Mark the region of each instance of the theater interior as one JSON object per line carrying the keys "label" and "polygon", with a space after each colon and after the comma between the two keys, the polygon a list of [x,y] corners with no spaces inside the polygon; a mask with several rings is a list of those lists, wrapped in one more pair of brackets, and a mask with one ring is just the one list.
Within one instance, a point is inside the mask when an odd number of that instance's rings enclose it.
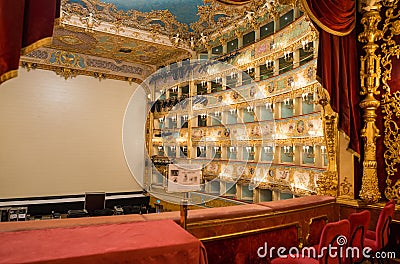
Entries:
{"label": "theater interior", "polygon": [[[0,263],[250,263],[400,263],[400,21],[399,0],[338,0],[334,1],[304,0],[17,0],[0,2],[0,239]],[[336,256],[323,249],[337,249]],[[303,253],[315,250],[312,256]]]}

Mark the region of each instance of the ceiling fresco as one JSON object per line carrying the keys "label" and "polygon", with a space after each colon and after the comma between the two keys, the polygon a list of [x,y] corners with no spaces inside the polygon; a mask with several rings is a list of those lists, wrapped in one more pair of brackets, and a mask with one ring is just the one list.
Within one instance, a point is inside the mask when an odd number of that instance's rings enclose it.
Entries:
{"label": "ceiling fresco", "polygon": [[[297,4],[299,0],[283,0],[265,3],[271,0],[245,0],[246,4],[224,4],[225,1],[242,2],[242,0],[100,0],[61,0],[61,15],[55,26],[52,43],[37,54],[63,54],[67,61],[71,58],[78,56],[86,63],[84,68],[75,69],[67,63],[62,65],[61,72],[62,76],[73,76],[84,70],[86,74],[94,74],[98,78],[106,76],[118,76],[125,80],[142,79],[158,68],[164,66],[190,58],[195,58],[201,53],[207,53],[208,49],[241,36],[246,32],[253,30],[271,20],[276,18],[289,7]],[[52,63],[49,67],[57,67],[47,58],[38,58],[33,54],[27,60],[26,65],[37,65]],[[130,69],[140,69],[140,74]]]}
{"label": "ceiling fresco", "polygon": [[[197,6],[204,5],[203,0],[106,0],[108,1],[101,0],[102,2],[114,4],[118,10],[128,11],[133,9],[142,12],[150,12],[153,10],[169,10],[176,18],[176,20],[189,26],[192,23],[198,20],[199,16],[197,14]],[[82,0],[70,0],[70,2],[74,2],[78,3],[83,4]]]}

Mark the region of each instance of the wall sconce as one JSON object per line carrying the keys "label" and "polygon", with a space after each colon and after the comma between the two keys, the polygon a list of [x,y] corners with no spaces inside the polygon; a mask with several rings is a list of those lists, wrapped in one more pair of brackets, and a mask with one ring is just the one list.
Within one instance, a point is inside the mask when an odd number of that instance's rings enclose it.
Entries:
{"label": "wall sconce", "polygon": [[217,111],[213,114],[217,117],[221,116],[221,112],[219,111]]}
{"label": "wall sconce", "polygon": [[304,102],[308,104],[313,104],[314,100],[314,95],[311,93],[303,93],[302,96],[303,103]]}
{"label": "wall sconce", "polygon": [[265,64],[266,65],[266,69],[268,70],[272,70],[274,65],[272,60],[268,59]]}
{"label": "wall sconce", "polygon": [[231,115],[237,114],[237,109],[231,109],[229,110]]}
{"label": "wall sconce", "polygon": [[254,154],[254,147],[248,146],[246,147],[245,148],[247,153],[251,154],[250,155]]}
{"label": "wall sconce", "polygon": [[165,92],[165,90],[161,89],[160,92],[160,93],[162,96]]}
{"label": "wall sconce", "polygon": [[202,114],[200,115],[201,119],[205,120],[207,118],[207,114],[205,113],[206,114]]}
{"label": "wall sconce", "polygon": [[171,91],[175,93],[176,91],[177,93],[178,87],[179,86],[174,86],[176,87],[172,87],[171,90]]}
{"label": "wall sconce", "polygon": [[293,157],[294,155],[294,146],[284,146],[283,149],[284,149],[284,153],[285,155]]}
{"label": "wall sconce", "polygon": [[162,123],[164,122],[164,118],[160,117],[162,118],[159,118],[159,122]]}
{"label": "wall sconce", "polygon": [[170,149],[172,153],[175,153],[176,151],[176,146],[171,146]]}
{"label": "wall sconce", "polygon": [[215,154],[221,154],[221,147],[217,146],[215,146],[213,147]]}
{"label": "wall sconce", "polygon": [[218,84],[222,82],[222,77],[216,77],[215,82],[216,83]]}
{"label": "wall sconce", "polygon": [[247,112],[248,112],[251,113],[249,112],[254,113],[254,107],[252,106],[247,106],[246,110],[247,108]]}
{"label": "wall sconce", "polygon": [[294,107],[294,103],[293,99],[287,98],[283,100],[284,105],[288,108],[291,109],[295,108]]}
{"label": "wall sconce", "polygon": [[307,39],[308,40],[303,40],[301,41],[303,50],[305,51],[303,52],[309,53],[314,51],[314,48],[310,45],[309,44],[309,40]]}
{"label": "wall sconce", "polygon": [[270,154],[274,153],[274,147],[272,146],[264,146],[263,148],[265,153],[268,154]]}
{"label": "wall sconce", "polygon": [[182,116],[184,121],[188,121],[188,115],[184,115]]}
{"label": "wall sconce", "polygon": [[232,153],[236,153],[237,152],[237,148],[233,146],[229,147],[229,152]]}
{"label": "wall sconce", "polygon": [[292,89],[295,85],[294,79],[292,76],[287,79],[287,83],[288,87],[292,87]]}
{"label": "wall sconce", "polygon": [[252,67],[248,67],[246,71],[248,73],[246,74],[250,74],[253,73],[255,69]]}
{"label": "wall sconce", "polygon": [[201,86],[204,87],[207,85],[207,81],[203,80],[202,82],[201,80]]}
{"label": "wall sconce", "polygon": [[205,146],[199,146],[199,149],[201,153],[204,153],[205,151]]}
{"label": "wall sconce", "polygon": [[171,119],[171,120],[174,124],[177,120],[176,116],[172,116]]}
{"label": "wall sconce", "polygon": [[326,146],[321,146],[321,154],[323,155],[327,155]]}
{"label": "wall sconce", "polygon": [[284,54],[284,58],[286,62],[293,62],[294,58],[293,60],[293,53],[292,53],[289,51],[285,51]]}
{"label": "wall sconce", "polygon": [[272,112],[274,107],[274,104],[272,103],[267,102],[265,105],[266,109]]}
{"label": "wall sconce", "polygon": [[308,158],[314,158],[314,154],[313,147],[311,146],[305,145],[307,146],[303,146],[303,152],[306,156]]}
{"label": "wall sconce", "polygon": [[231,72],[230,77],[232,79],[236,79],[238,76],[239,75],[235,72]]}
{"label": "wall sconce", "polygon": [[158,146],[158,150],[161,151],[163,150],[163,147],[162,146]]}

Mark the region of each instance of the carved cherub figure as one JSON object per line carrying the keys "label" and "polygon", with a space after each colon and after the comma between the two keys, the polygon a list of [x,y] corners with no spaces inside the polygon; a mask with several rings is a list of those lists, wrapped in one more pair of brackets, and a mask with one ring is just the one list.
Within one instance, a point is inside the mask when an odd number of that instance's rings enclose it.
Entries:
{"label": "carved cherub figure", "polygon": [[203,45],[206,45],[208,40],[208,37],[202,32],[200,35],[200,40]]}
{"label": "carved cherub figure", "polygon": [[88,17],[80,18],[81,22],[86,24],[86,28],[85,31],[93,32],[92,31],[94,26],[98,26],[100,25],[100,21],[96,20],[94,17],[93,13],[89,13],[89,15]]}
{"label": "carved cherub figure", "polygon": [[178,45],[181,40],[180,35],[178,32],[176,35],[172,37],[172,42],[175,46]]}
{"label": "carved cherub figure", "polygon": [[246,15],[245,18],[250,22],[252,22],[254,20],[255,12],[251,11],[246,11]]}
{"label": "carved cherub figure", "polygon": [[263,6],[261,7],[268,10],[269,10],[273,9],[275,5],[273,0],[267,0]]}
{"label": "carved cherub figure", "polygon": [[360,1],[362,2],[360,3],[365,5],[361,8],[364,10],[368,12],[372,10],[376,10],[380,6],[379,2],[382,0],[366,0],[364,1]]}

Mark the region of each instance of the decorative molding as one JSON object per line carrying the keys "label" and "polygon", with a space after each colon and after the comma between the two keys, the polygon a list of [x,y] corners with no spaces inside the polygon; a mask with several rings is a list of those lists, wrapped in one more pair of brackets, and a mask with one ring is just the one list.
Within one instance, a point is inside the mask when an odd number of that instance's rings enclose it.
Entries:
{"label": "decorative molding", "polygon": [[127,62],[122,62],[118,63],[112,60],[77,53],[73,53],[47,48],[41,48],[21,57],[21,66],[28,70],[37,68],[55,71],[59,75],[66,79],[75,77],[78,75],[85,75],[104,78],[103,77],[112,79],[123,80],[130,82],[135,82],[139,84],[154,70],[151,67]]}
{"label": "decorative molding", "polygon": [[[167,10],[156,10],[146,13],[140,12],[133,9],[126,12],[117,9],[115,5],[110,3],[105,3],[99,0],[82,0],[83,6],[80,3],[63,0],[61,5],[62,13],[60,21],[61,24],[72,24],[76,26],[85,28],[87,31],[100,30],[99,27],[106,25],[109,33],[123,33],[129,28],[147,32],[151,32],[169,38],[179,33],[180,35],[188,34],[188,26],[177,21],[174,15],[173,15]],[[79,21],[74,20],[74,17],[77,17]]]}
{"label": "decorative molding", "polygon": [[238,35],[241,35],[245,32],[253,30],[257,28],[263,23],[267,23],[268,20],[276,19],[280,13],[284,12],[290,9],[293,2],[297,2],[291,0],[279,5],[268,5],[262,0],[252,0],[247,4],[242,6],[232,5],[227,5],[211,0],[205,0],[206,5],[198,7],[199,20],[190,25],[198,39],[203,41],[199,43],[203,45],[198,50],[205,49],[211,46],[216,46],[223,42],[233,39]]}
{"label": "decorative molding", "polygon": [[384,122],[384,136],[383,141],[386,149],[384,153],[385,164],[385,168],[387,176],[386,180],[385,195],[386,199],[394,199],[400,202],[400,178],[395,178],[398,172],[400,161],[399,157],[400,149],[400,91],[393,92],[389,84],[389,80],[391,80],[393,66],[392,63],[396,56],[398,61],[400,54],[400,44],[394,39],[400,35],[400,23],[399,0],[393,1],[383,1],[382,4],[386,10],[383,23],[382,34],[383,44],[380,46],[382,53],[381,65],[383,70],[382,79],[383,88],[382,101],[382,110]]}

